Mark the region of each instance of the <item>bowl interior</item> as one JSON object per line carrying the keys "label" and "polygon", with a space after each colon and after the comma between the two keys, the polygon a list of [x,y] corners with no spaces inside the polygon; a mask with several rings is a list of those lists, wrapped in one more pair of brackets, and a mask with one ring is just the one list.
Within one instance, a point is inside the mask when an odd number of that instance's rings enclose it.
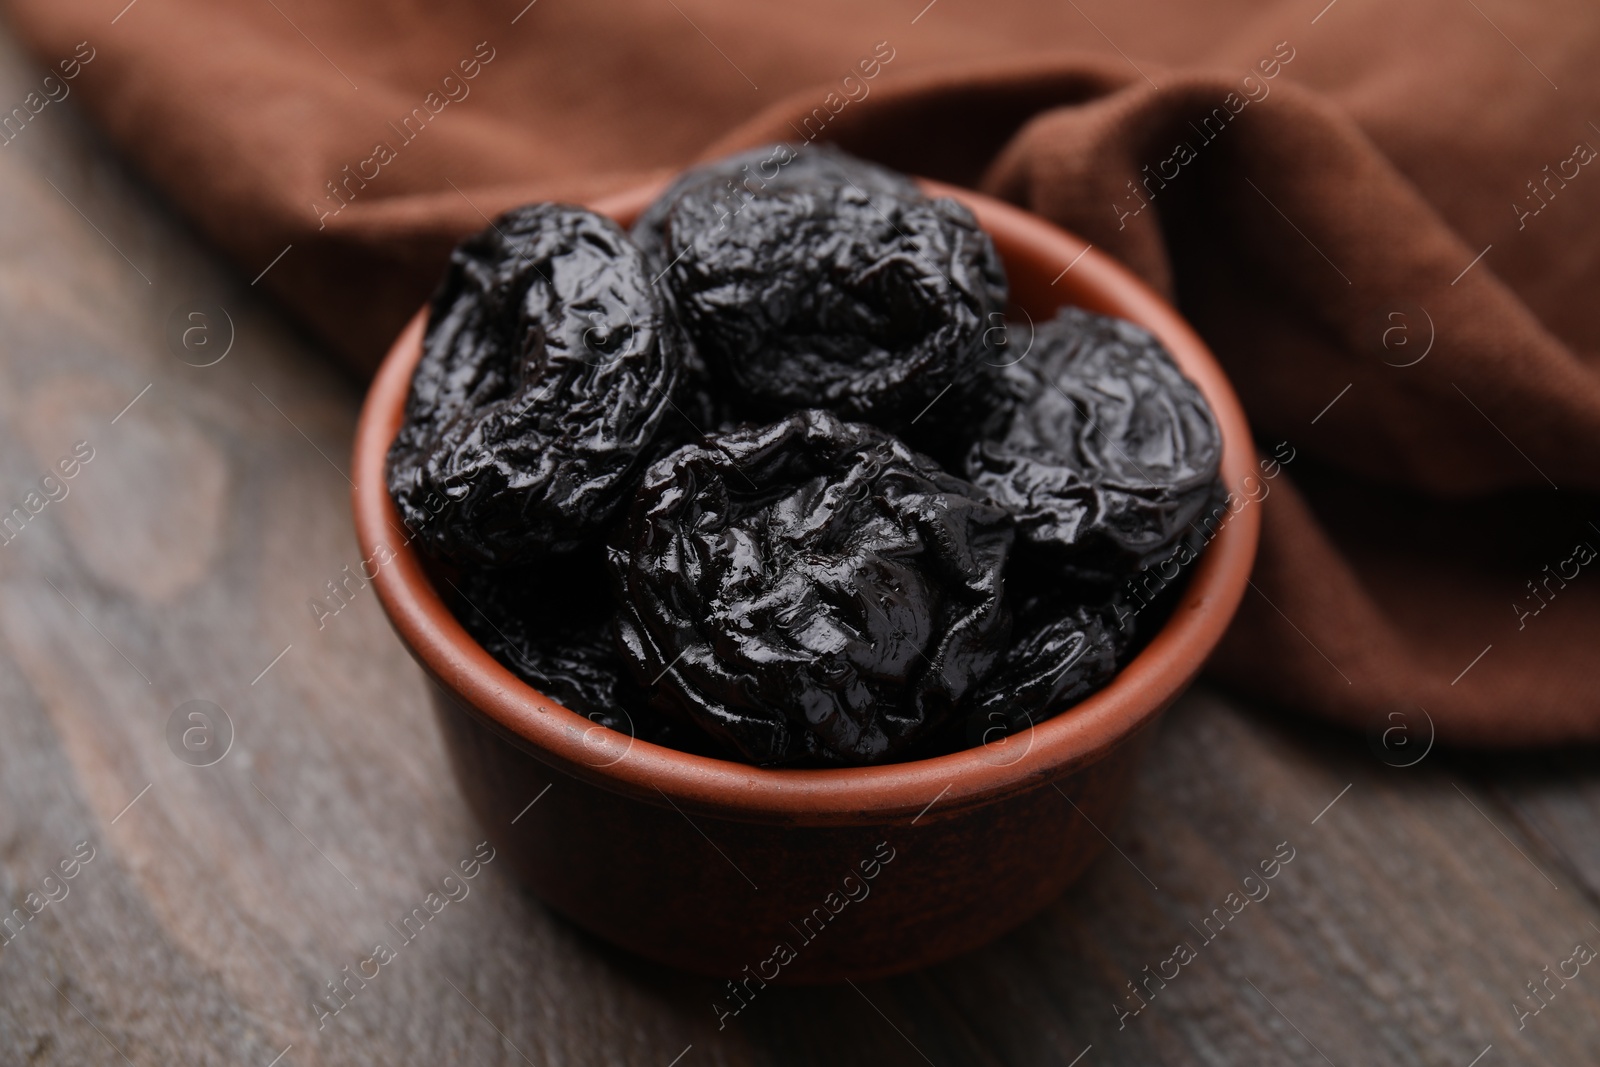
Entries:
{"label": "bowl interior", "polygon": [[[990,802],[1095,760],[1158,715],[1193,679],[1227,628],[1246,587],[1259,533],[1260,508],[1244,507],[1225,521],[1201,557],[1171,617],[1143,650],[1104,689],[1031,729],[989,744],[932,759],[862,768],[773,769],[682,753],[600,727],[540,694],[488,655],[454,619],[409,543],[385,486],[385,455],[401,421],[412,372],[421,355],[425,308],[396,339],[370,389],[356,433],[353,498],[357,531],[364,559],[387,547],[374,584],[391,622],[417,660],[455,699],[550,766],[622,793],[730,818],[813,824],[857,824],[921,812],[936,801],[941,813]],[[1223,372],[1200,339],[1173,309],[1117,262],[1042,219],[970,191],[923,181],[930,194],[954,197],[970,208],[995,241],[1009,275],[1014,316],[1042,322],[1067,303],[1133,321],[1154,333],[1205,395],[1222,430],[1224,483],[1235,495],[1256,472],[1254,447],[1241,407]],[[597,202],[593,208],[628,225],[661,189],[654,184]]]}

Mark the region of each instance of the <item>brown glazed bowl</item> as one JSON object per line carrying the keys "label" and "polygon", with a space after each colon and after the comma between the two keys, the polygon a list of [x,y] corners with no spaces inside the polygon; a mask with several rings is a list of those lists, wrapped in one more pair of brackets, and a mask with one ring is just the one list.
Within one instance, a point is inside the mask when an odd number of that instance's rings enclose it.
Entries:
{"label": "brown glazed bowl", "polygon": [[[485,652],[455,620],[408,543],[385,486],[385,453],[401,421],[413,369],[420,358],[425,311],[401,332],[371,386],[355,437],[353,509],[363,558],[387,558],[373,582],[394,628],[426,674],[460,788],[498,851],[545,904],[601,938],[670,966],[735,981],[728,993],[747,997],[767,982],[811,983],[873,977],[913,969],[978,947],[1033,916],[1063,892],[1101,852],[1130,788],[1136,761],[1159,715],[1191,682],[1221,637],[1243,596],[1258,539],[1260,509],[1245,507],[1225,522],[1195,567],[1186,591],[1165,627],[1105,689],[1025,733],[939,758],[859,769],[768,769],[666,749],[596,725],[529,687]],[[971,192],[925,182],[928,191],[964,202],[992,236],[1010,274],[1013,314],[1041,322],[1066,303],[1129,319],[1156,333],[1207,398],[1222,428],[1224,481],[1236,492],[1256,468],[1251,435],[1234,392],[1206,347],[1175,311],[1119,264],[1038,217]],[[660,189],[655,185],[609,199],[595,208],[628,225]]]}

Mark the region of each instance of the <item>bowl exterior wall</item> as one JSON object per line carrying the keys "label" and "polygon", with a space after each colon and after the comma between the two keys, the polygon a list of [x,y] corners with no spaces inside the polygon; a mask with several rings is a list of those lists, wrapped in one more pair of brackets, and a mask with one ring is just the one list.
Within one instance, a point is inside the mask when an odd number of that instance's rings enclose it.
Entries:
{"label": "bowl exterior wall", "polygon": [[1148,726],[1092,763],[985,806],[943,815],[934,796],[926,813],[889,822],[866,819],[854,826],[737,821],[683,810],[610,791],[551,767],[433,681],[432,698],[457,779],[492,843],[537,897],[581,928],[649,959],[695,973],[752,983],[795,984],[865,979],[922,967],[979,947],[1038,913],[1079,877],[1106,844],[1100,830],[1114,825],[1130,790],[1134,768],[1151,732]]}

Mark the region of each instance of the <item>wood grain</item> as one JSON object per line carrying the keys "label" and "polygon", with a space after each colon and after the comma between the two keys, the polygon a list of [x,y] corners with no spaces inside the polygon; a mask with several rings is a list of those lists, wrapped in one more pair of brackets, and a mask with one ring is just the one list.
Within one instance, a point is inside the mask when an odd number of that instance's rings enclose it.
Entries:
{"label": "wood grain", "polygon": [[[519,890],[493,862],[409,944],[390,928],[482,841],[451,780],[419,677],[367,590],[319,628],[306,602],[356,562],[345,467],[359,393],[110,157],[69,103],[49,109],[0,159],[0,206],[7,238],[0,260],[0,506],[9,511],[80,440],[95,456],[0,552],[0,885],[7,909],[27,906],[80,841],[95,851],[66,889],[0,945],[0,1062],[40,1064],[801,1064],[1385,1064],[1445,1066],[1600,1063],[1600,968],[1585,968],[1519,1031],[1513,1003],[1582,939],[1600,947],[1600,762],[1592,752],[1495,759],[1433,753],[1413,768],[1389,768],[1360,739],[1294,724],[1202,689],[1174,709],[1146,763],[1133,809],[1086,880],[1042,916],[986,950],[912,976],[854,987],[769,991],[721,1032],[712,1009],[717,984],[648,967],[573,930]],[[176,360],[163,336],[169,313],[198,299],[218,300],[234,319],[235,344],[223,362],[201,369]],[[165,737],[172,710],[195,698],[222,705],[236,732],[228,754],[209,768],[181,763]],[[1285,842],[1295,851],[1261,902],[1241,906],[1209,941],[1196,928]],[[395,957],[324,1017],[313,1004],[382,943],[399,945]],[[1128,988],[1187,943],[1195,956],[1134,1016]],[[19,98],[35,74],[8,41],[0,42],[0,91]],[[292,249],[272,270],[297,270]]]}

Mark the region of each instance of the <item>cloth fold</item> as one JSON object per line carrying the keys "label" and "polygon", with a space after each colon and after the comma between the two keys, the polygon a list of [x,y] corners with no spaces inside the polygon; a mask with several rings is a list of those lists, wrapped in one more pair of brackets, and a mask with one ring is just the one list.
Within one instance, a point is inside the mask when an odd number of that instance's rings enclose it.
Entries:
{"label": "cloth fold", "polygon": [[6,0],[12,22],[45,65],[94,49],[72,87],[112,140],[250,277],[292,245],[262,283],[354,368],[367,372],[432,287],[453,243],[505,208],[537,199],[583,200],[764,140],[824,140],[906,171],[979,188],[1054,220],[1127,264],[1175,302],[1220,357],[1245,403],[1267,470],[1248,505],[1263,508],[1264,537],[1250,592],[1210,672],[1257,699],[1376,732],[1402,721],[1454,744],[1513,746],[1600,740],[1600,576],[1589,575],[1600,546],[1600,212],[1599,12],[1534,3],[1367,0],[1049,5],[1030,0],[921,2],[867,10],[836,0],[767,10],[707,0],[488,1],[442,10],[364,0],[324,8],[297,0],[144,0],[118,14],[97,0]]}

